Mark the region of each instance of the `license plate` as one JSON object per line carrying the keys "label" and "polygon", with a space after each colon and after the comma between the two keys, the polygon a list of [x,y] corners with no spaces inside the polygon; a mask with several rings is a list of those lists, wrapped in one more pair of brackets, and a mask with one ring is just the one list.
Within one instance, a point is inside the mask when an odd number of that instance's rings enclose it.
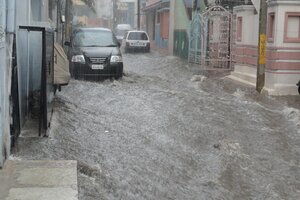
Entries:
{"label": "license plate", "polygon": [[138,46],[138,47],[142,46],[146,46],[146,44],[144,43],[132,43],[132,46]]}
{"label": "license plate", "polygon": [[92,65],[92,69],[95,70],[99,70],[104,69],[104,66],[102,65]]}

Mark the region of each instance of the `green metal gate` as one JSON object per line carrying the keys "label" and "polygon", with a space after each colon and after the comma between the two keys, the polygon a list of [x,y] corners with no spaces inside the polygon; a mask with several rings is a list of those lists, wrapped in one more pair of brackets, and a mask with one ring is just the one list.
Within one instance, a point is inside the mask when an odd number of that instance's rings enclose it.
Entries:
{"label": "green metal gate", "polygon": [[232,62],[232,57],[231,53],[233,37],[232,30],[232,14],[224,8],[220,6],[214,6],[201,13],[197,10],[193,15],[191,26],[190,38],[189,47],[189,63],[199,64],[203,69],[212,70],[231,70]]}
{"label": "green metal gate", "polygon": [[199,64],[201,63],[202,51],[201,51],[203,47],[204,43],[204,40],[205,30],[203,18],[199,11],[197,11],[193,13],[193,14],[191,26],[190,38],[189,45],[189,52],[188,59],[190,63],[194,63]]}

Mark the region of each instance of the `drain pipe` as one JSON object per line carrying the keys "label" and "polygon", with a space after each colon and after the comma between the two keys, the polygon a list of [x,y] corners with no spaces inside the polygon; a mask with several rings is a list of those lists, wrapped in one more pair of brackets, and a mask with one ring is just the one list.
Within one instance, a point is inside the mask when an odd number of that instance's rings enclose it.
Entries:
{"label": "drain pipe", "polygon": [[15,16],[16,4],[15,0],[7,0],[7,25],[6,29],[7,27],[7,32],[13,34],[15,33]]}
{"label": "drain pipe", "polygon": [[2,47],[5,47],[5,32],[6,14],[5,16],[6,8],[6,1],[4,0],[0,0],[0,13],[2,16],[0,23],[0,46],[1,44],[0,53],[0,72],[1,70],[0,77],[0,168],[2,167],[6,156],[5,147],[6,149],[5,143],[5,139],[7,136],[6,115],[6,111],[7,101],[8,99],[5,92],[6,90],[6,77],[4,72],[3,74],[3,70],[5,73],[6,63],[6,49]]}
{"label": "drain pipe", "polygon": [[[9,59],[8,67],[10,68],[9,71],[9,77],[11,77],[12,70],[13,54],[13,46],[15,34],[15,17],[16,11],[15,13],[16,7],[15,0],[8,0],[6,1],[7,5],[7,11],[6,16],[7,14],[6,21],[6,34],[7,42],[6,40],[7,55],[6,55]],[[11,79],[9,78],[7,83],[9,88],[11,88]]]}

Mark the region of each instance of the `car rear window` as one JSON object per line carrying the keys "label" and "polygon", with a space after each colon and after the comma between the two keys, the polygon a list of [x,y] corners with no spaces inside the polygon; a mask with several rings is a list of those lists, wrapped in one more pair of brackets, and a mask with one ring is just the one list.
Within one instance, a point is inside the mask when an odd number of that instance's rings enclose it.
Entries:
{"label": "car rear window", "polygon": [[133,30],[132,29],[130,24],[118,24],[116,28],[117,29],[129,30]]}
{"label": "car rear window", "polygon": [[142,32],[130,32],[128,36],[128,40],[148,40],[148,37],[146,33]]}

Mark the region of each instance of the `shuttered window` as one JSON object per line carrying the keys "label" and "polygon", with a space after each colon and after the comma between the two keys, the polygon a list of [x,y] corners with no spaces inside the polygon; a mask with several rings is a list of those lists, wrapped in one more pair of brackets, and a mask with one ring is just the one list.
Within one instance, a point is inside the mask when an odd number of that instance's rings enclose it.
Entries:
{"label": "shuttered window", "polygon": [[300,12],[296,12],[298,13],[286,13],[285,19],[285,23],[284,40],[286,42],[295,42],[299,43],[300,41]]}
{"label": "shuttered window", "polygon": [[161,23],[160,23],[161,37],[164,39],[168,39],[169,37],[169,12],[164,12],[162,13],[161,14]]}

